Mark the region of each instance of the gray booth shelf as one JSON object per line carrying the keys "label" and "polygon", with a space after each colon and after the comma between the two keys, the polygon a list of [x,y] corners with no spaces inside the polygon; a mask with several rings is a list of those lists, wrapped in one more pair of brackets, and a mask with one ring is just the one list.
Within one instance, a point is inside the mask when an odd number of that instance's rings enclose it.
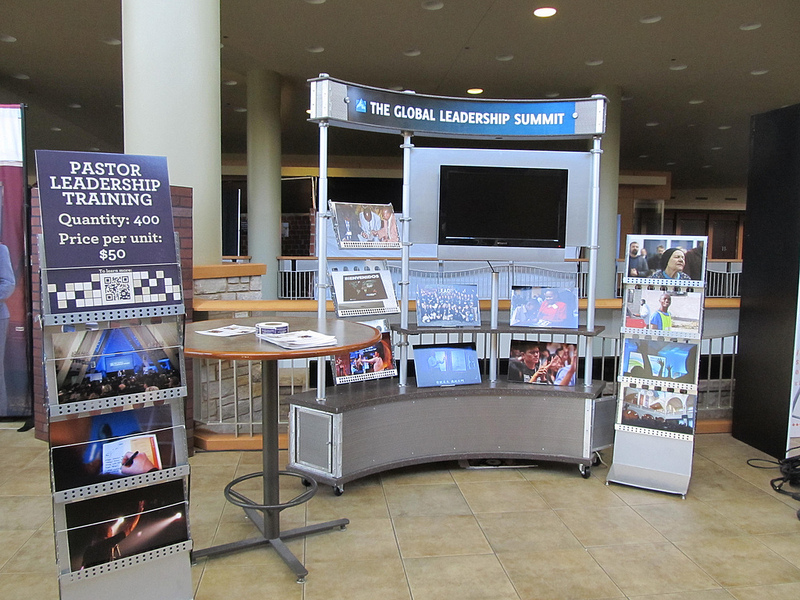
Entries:
{"label": "gray booth shelf", "polygon": [[398,386],[396,379],[389,378],[327,388],[326,398],[318,401],[315,390],[290,396],[290,453],[288,469],[333,487],[337,494],[342,493],[344,483],[372,474],[403,466],[449,460],[488,459],[516,459],[557,461],[577,464],[583,476],[588,478],[595,452],[613,444],[616,397],[601,395],[606,384],[600,381],[568,388],[500,381],[452,387],[417,388],[410,379],[407,386]]}

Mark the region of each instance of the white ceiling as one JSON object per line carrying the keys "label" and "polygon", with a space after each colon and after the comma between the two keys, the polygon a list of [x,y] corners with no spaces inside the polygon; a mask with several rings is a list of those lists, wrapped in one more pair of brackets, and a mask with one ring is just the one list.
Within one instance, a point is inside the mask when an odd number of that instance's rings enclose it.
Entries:
{"label": "white ceiling", "polygon": [[[318,4],[302,0],[221,0],[221,81],[238,81],[236,86],[221,85],[223,153],[246,152],[246,113],[233,110],[246,106],[246,71],[255,67],[271,69],[283,76],[283,154],[317,154],[317,128],[305,121],[308,104],[307,79],[324,72],[338,79],[385,88],[397,86],[427,94],[465,97],[467,87],[482,87],[486,98],[542,98],[554,92],[565,98],[618,89],[622,92],[620,169],[672,171],[674,189],[745,186],[750,115],[800,102],[800,0],[567,0],[534,2],[526,0],[444,0],[440,10],[425,10],[423,0],[328,0]],[[29,148],[122,152],[122,103],[121,48],[103,42],[121,37],[119,0],[1,0],[0,36],[13,36],[17,42],[0,42],[0,103],[23,102],[29,106],[27,121]],[[399,155],[399,138],[338,129],[330,140],[332,155]],[[551,19],[536,19],[531,10],[544,4],[560,9]],[[641,23],[641,18],[660,16],[658,23]],[[742,30],[740,26],[759,23],[758,29]],[[603,61],[598,67],[585,64],[595,58]],[[497,61],[502,55],[513,55],[513,60]],[[411,49],[420,51],[417,56],[405,56]]]}

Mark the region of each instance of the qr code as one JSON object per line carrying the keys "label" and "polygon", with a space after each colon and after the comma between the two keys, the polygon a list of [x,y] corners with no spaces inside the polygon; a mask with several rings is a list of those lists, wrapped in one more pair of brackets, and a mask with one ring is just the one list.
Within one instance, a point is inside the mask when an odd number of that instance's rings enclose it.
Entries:
{"label": "qr code", "polygon": [[130,274],[105,274],[101,276],[102,293],[104,300],[104,304],[125,304],[134,302],[134,288],[132,275]]}

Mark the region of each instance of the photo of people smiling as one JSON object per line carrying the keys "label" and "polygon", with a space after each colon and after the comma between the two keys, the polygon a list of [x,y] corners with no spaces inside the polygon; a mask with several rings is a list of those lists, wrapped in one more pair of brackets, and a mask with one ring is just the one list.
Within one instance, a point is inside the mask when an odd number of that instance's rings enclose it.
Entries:
{"label": "photo of people smiling", "polygon": [[679,236],[628,236],[625,260],[624,283],[635,283],[641,279],[653,279],[665,284],[685,285],[689,282],[698,282],[699,286],[705,279],[706,258],[705,237]]}
{"label": "photo of people smiling", "polygon": [[703,294],[699,291],[659,288],[647,289],[636,286],[628,286],[625,295],[625,306],[624,327],[626,332],[660,336],[699,339],[700,335],[701,312],[703,303]]}

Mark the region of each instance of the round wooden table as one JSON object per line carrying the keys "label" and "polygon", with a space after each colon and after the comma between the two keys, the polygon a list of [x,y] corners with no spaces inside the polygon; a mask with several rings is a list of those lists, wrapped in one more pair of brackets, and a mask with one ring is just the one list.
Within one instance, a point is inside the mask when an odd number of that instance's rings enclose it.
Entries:
{"label": "round wooden table", "polygon": [[[276,318],[289,324],[289,331],[311,330],[336,337],[337,343],[333,346],[289,350],[259,339],[253,334],[224,337],[205,335],[196,332],[215,329],[233,324],[251,326],[271,319],[263,317],[241,319],[222,319],[192,323],[185,326],[184,353],[187,357],[210,359],[260,361],[262,366],[262,445],[263,471],[235,479],[225,489],[226,499],[241,507],[263,535],[255,538],[194,551],[193,558],[218,555],[265,544],[271,545],[296,575],[299,582],[304,581],[308,571],[286,546],[284,541],[313,533],[344,527],[350,522],[347,518],[280,532],[280,512],[286,508],[300,504],[310,499],[316,489],[316,482],[312,482],[310,490],[281,505],[279,497],[279,451],[278,428],[279,409],[278,378],[278,360],[317,357],[358,350],[376,343],[382,335],[378,330],[364,324],[334,319],[322,319],[315,317]],[[259,476],[263,478],[263,503],[258,503],[233,490],[233,486],[240,481]]]}

